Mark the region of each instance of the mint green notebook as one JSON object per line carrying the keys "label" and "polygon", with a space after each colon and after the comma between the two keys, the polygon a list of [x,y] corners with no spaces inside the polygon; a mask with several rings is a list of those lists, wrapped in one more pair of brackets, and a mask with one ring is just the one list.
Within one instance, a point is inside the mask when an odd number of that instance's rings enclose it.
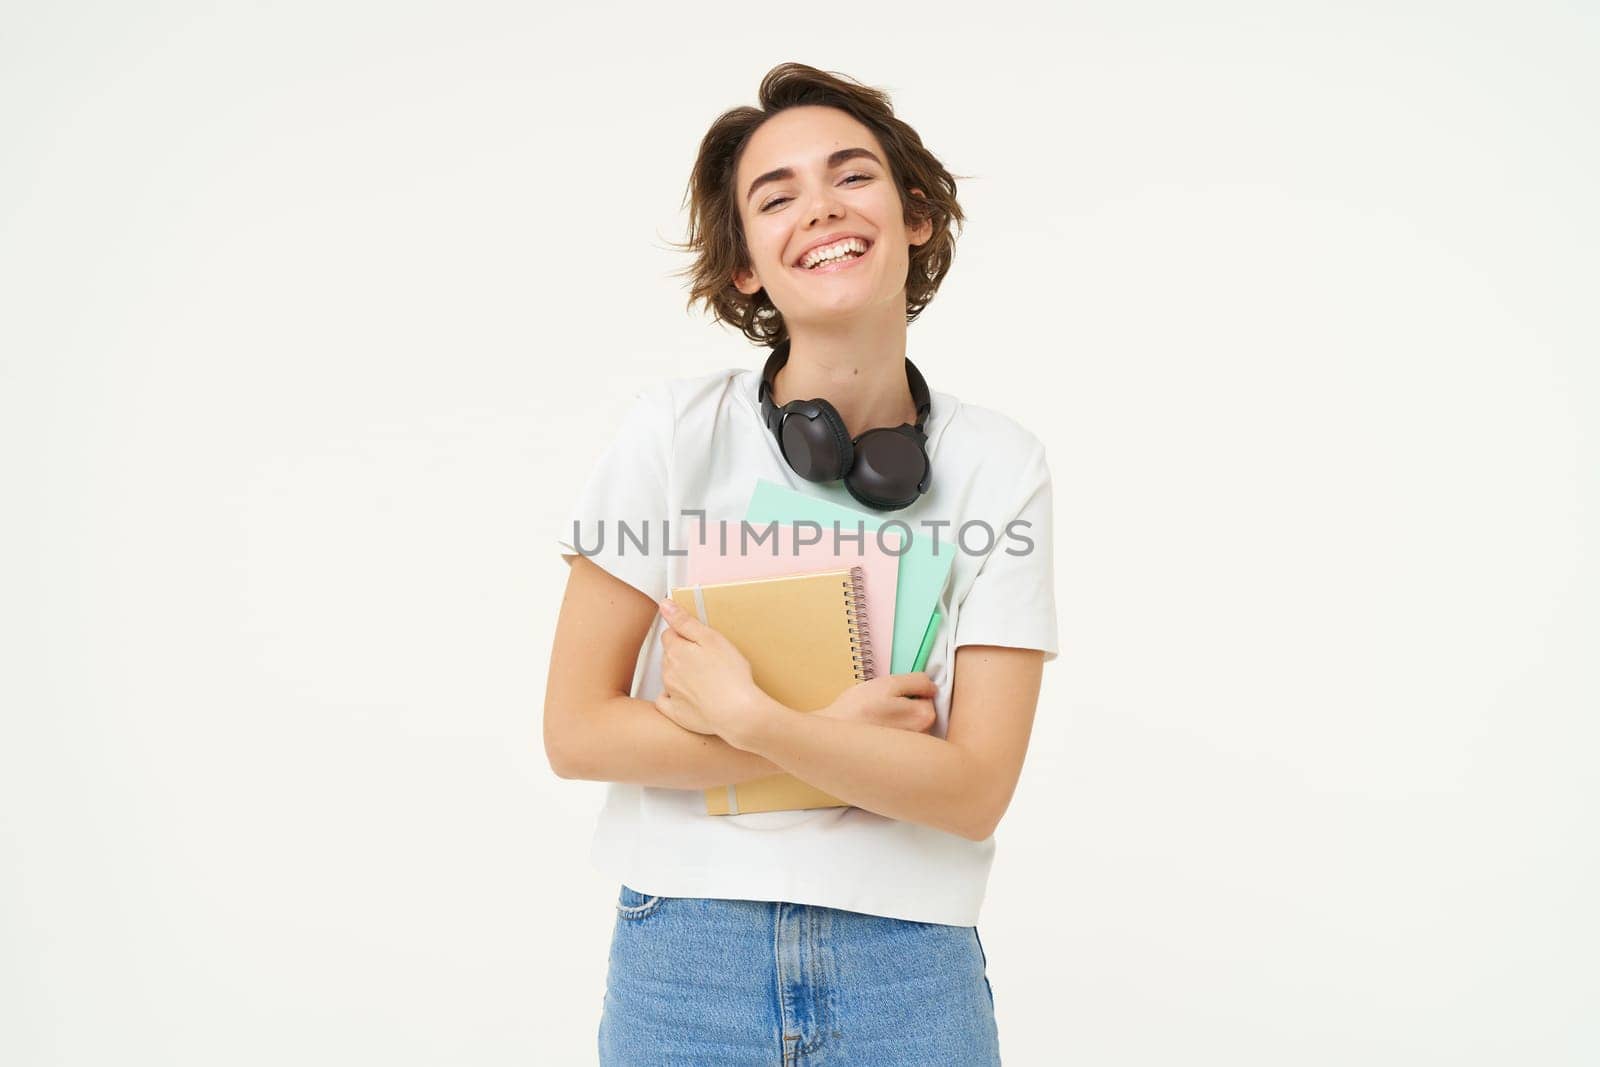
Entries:
{"label": "mint green notebook", "polygon": [[[894,528],[904,534],[909,526],[909,547],[899,558],[894,632],[891,659],[891,674],[912,672],[925,644],[931,649],[930,624],[937,626],[934,616],[957,551],[949,527],[941,528],[937,556],[933,546],[933,531],[913,522],[900,519]],[[839,520],[843,534],[854,534],[860,521],[869,535],[894,518],[893,514],[873,515],[812,497],[759,478],[744,517],[747,521],[757,524],[809,521],[823,524],[823,537],[831,543],[833,523]]]}

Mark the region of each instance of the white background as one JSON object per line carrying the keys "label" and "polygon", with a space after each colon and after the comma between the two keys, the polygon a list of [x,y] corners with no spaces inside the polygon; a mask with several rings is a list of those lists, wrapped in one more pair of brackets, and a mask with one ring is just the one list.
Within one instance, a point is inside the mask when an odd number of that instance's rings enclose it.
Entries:
{"label": "white background", "polygon": [[1007,1064],[1580,1064],[1598,1058],[1596,559],[1597,17],[1581,4],[1148,4],[919,8],[824,4],[538,10],[534,5],[326,3],[292,5],[8,4],[0,21],[0,462],[3,466],[0,807],[0,1059],[9,1065],[570,1064],[592,1062],[616,888],[586,865],[599,784],[556,780],[542,757],[539,715],[565,566],[554,549],[558,523],[638,385],[756,361],[747,341],[684,309],[681,198],[700,136],[776,63],[794,58],[880,86],[956,174],[970,222],[942,292],[909,334],[909,353],[936,388],[1011,414],[1046,440],[1054,477],[1061,659],[1049,667],[1023,783],[1003,824],[982,924]]}

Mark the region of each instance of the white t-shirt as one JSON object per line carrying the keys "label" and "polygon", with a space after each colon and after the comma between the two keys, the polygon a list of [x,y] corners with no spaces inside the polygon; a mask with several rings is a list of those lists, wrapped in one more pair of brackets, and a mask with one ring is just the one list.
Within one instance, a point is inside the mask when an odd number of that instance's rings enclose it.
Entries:
{"label": "white t-shirt", "polygon": [[[932,537],[937,520],[940,551],[948,551],[961,524],[981,518],[994,534],[972,527],[965,543],[980,556],[957,550],[939,605],[944,618],[925,669],[937,686],[935,736],[946,736],[956,647],[983,644],[1042,649],[1047,662],[1057,657],[1057,632],[1053,583],[1051,479],[1042,442],[1007,416],[933,390],[926,430],[932,467],[931,488],[906,509],[879,513],[851,499],[841,482],[811,483],[792,472],[760,416],[758,368],[732,368],[705,375],[663,381],[640,390],[557,535],[563,555],[576,554],[574,522],[585,554],[601,567],[659,601],[684,582],[684,556],[663,553],[663,530],[670,521],[670,546],[679,553],[701,527],[685,509],[705,509],[707,522],[741,520],[758,478],[883,519],[901,519],[917,538]],[[979,841],[853,807],[708,816],[703,792],[609,782],[590,856],[597,869],[648,895],[788,901],[949,925],[976,925],[993,856],[994,838]],[[631,695],[652,701],[660,692],[661,633],[666,624],[658,619],[645,642]],[[616,530],[618,520],[648,537],[648,553]],[[982,715],[981,705],[963,709],[963,715]]]}

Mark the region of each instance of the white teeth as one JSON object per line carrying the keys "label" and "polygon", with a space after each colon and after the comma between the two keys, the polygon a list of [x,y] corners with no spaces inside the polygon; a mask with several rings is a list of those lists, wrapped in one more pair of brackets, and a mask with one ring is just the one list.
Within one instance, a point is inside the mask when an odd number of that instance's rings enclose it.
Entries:
{"label": "white teeth", "polygon": [[808,268],[817,266],[826,263],[849,257],[858,256],[863,253],[851,250],[811,257],[807,263]]}
{"label": "white teeth", "polygon": [[810,269],[822,263],[842,258],[849,254],[861,255],[865,253],[867,247],[865,241],[855,238],[846,238],[807,254],[803,259],[801,265],[804,269]]}

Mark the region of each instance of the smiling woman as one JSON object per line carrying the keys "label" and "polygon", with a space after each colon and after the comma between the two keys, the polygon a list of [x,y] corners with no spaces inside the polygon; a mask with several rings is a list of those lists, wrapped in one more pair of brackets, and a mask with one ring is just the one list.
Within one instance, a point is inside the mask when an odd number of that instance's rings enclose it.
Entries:
{"label": "smiling woman", "polygon": [[[1049,468],[1040,439],[1003,414],[931,388],[906,354],[908,329],[948,274],[961,215],[954,179],[878,91],[802,64],[782,64],[762,80],[759,106],[723,113],[703,139],[690,182],[690,299],[769,350],[763,365],[665,381],[643,390],[586,485],[557,542],[572,565],[551,657],[543,726],[547,755],[557,775],[610,782],[590,856],[619,886],[599,1042],[601,1064],[764,1064],[998,1064],[998,1035],[977,922],[994,850],[993,832],[1010,803],[1027,750],[1044,664],[1057,656]],[[724,635],[663,599],[686,580],[683,554],[603,537],[603,520],[656,521],[697,511],[711,520],[742,518],[757,479],[830,503],[892,512],[912,530],[1023,530],[1026,549],[989,537],[980,552],[956,551],[926,635],[926,670],[879,674],[817,710],[787,708],[757,686],[749,662]],[[845,802],[829,808],[707,815],[702,790],[786,772]]]}
{"label": "smiling woman", "polygon": [[[955,238],[965,220],[956,195],[956,178],[923,144],[916,130],[895,115],[887,94],[800,64],[783,64],[767,74],[760,89],[761,108],[735,108],[722,115],[706,133],[685,194],[690,213],[686,248],[696,258],[684,272],[690,279],[689,306],[705,303],[719,319],[738,328],[758,344],[774,345],[788,334],[787,318],[804,312],[768,285],[778,281],[756,267],[767,252],[799,270],[797,259],[817,234],[789,250],[782,241],[793,232],[794,218],[815,204],[802,199],[826,189],[857,214],[907,237],[893,249],[894,260],[879,267],[879,277],[896,292],[904,288],[905,323],[913,322],[933,298],[953,261]],[[855,235],[867,240],[890,235],[879,230]]]}

